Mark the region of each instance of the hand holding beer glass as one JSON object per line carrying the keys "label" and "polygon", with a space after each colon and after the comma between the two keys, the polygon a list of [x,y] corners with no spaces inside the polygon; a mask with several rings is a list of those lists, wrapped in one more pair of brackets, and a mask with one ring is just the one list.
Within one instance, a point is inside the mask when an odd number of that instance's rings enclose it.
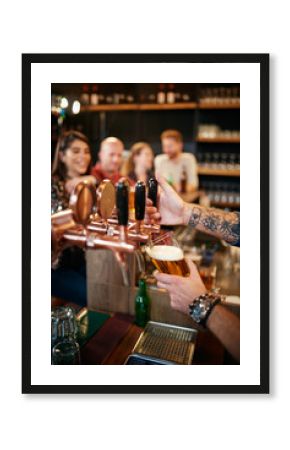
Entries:
{"label": "hand holding beer glass", "polygon": [[188,265],[184,257],[184,254],[182,249],[174,238],[171,233],[166,233],[152,240],[151,240],[149,245],[146,248],[146,252],[154,265],[159,272],[168,274],[172,275],[176,275],[185,277],[189,277],[190,271]]}

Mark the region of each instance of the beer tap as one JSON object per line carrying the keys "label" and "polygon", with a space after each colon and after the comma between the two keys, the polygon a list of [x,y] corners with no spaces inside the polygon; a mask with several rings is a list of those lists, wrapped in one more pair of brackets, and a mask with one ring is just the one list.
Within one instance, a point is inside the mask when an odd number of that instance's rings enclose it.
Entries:
{"label": "beer tap", "polygon": [[138,181],[135,186],[134,206],[135,210],[136,229],[136,233],[140,235],[141,229],[141,224],[144,219],[145,214],[146,198],[146,188],[144,182],[140,181]]}
{"label": "beer tap", "polygon": [[[158,183],[155,177],[153,177],[148,180],[148,198],[152,201],[153,205],[153,206],[157,208],[157,199],[158,187]],[[153,234],[159,234],[160,232],[160,225],[152,224],[153,223],[149,224],[144,224],[144,229],[145,231],[150,233],[150,235]]]}
{"label": "beer tap", "polygon": [[[116,194],[115,189],[110,181],[104,180],[99,187],[97,191],[97,199],[102,198],[101,204],[97,206],[97,212],[87,226],[88,230],[111,236],[120,236],[122,233],[121,240],[124,238],[124,227],[120,223],[126,222],[126,239],[137,244],[143,243],[147,243],[150,236],[141,229],[141,224],[144,219],[146,199],[146,191],[144,183],[139,182],[136,184],[135,197],[136,198],[135,203],[137,214],[136,220],[130,221],[122,219],[126,218],[122,216],[123,211],[127,211],[127,190],[129,193],[129,186],[127,180],[123,177],[116,186]],[[117,205],[116,212],[117,212],[116,217],[113,217],[114,205],[111,204],[109,208],[101,210],[101,206],[104,202],[104,196],[113,188],[114,190],[114,202],[116,200]],[[137,221],[139,225],[137,231],[136,227]],[[120,204],[119,213],[118,210],[118,204]],[[109,198],[113,198],[111,194]]]}
{"label": "beer tap", "polygon": [[[111,192],[115,193],[114,186],[112,190],[106,183],[106,191],[103,185],[103,194],[98,200],[95,189],[92,185],[86,182],[81,182],[75,188],[70,198],[69,209],[52,215],[51,217],[52,235],[52,245],[53,251],[60,251],[64,246],[71,245],[77,245],[81,247],[94,248],[107,248],[115,251],[133,253],[135,249],[135,245],[127,241],[125,237],[125,231],[124,227],[122,239],[115,235],[106,234],[107,228],[106,218],[111,214],[114,207],[115,200],[115,196],[112,198]],[[98,226],[99,230],[89,230],[89,224],[92,216],[102,213],[105,218],[100,220]]]}
{"label": "beer tap", "polygon": [[[140,243],[144,243],[148,242],[151,234],[158,234],[160,231],[160,225],[154,224],[155,223],[148,224],[144,224],[144,220],[146,203],[146,188],[144,182],[138,181],[135,186],[134,203],[135,215],[135,219],[128,221],[127,233],[128,239]],[[148,197],[154,200],[154,204],[157,204],[157,192],[158,184],[156,178],[151,178],[148,187]],[[108,223],[113,227],[117,225],[117,219],[113,217],[108,219]],[[113,233],[119,233],[116,229]]]}
{"label": "beer tap", "polygon": [[158,183],[155,177],[153,177],[149,179],[148,184],[148,197],[152,202],[154,207],[157,207],[157,197],[158,187]]}
{"label": "beer tap", "polygon": [[127,240],[127,230],[129,215],[129,187],[128,183],[124,178],[117,183],[116,188],[116,204],[118,221],[119,229],[119,236],[121,241],[123,242]]}
{"label": "beer tap", "polygon": [[[144,183],[140,181],[136,183],[134,200],[135,212],[135,220],[129,221],[129,185],[126,179],[121,179],[115,187],[109,180],[103,180],[97,189],[92,185],[86,182],[79,183],[75,188],[70,198],[69,209],[51,215],[52,237],[52,256],[56,255],[66,247],[70,245],[75,245],[85,248],[106,248],[112,250],[120,266],[125,284],[128,284],[128,273],[125,254],[132,253],[140,248],[140,243],[147,243],[152,235],[160,232],[160,226],[153,224],[145,225],[144,221],[146,201],[146,188]],[[157,181],[153,180],[149,185],[149,197],[154,201],[157,197]],[[116,211],[117,218],[112,214]]]}

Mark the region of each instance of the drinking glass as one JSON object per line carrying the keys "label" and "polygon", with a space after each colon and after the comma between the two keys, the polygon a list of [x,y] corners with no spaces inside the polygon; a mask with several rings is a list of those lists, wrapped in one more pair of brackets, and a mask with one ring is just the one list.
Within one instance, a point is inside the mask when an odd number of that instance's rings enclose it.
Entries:
{"label": "drinking glass", "polygon": [[52,308],[51,313],[51,342],[53,347],[57,342],[67,339],[73,340],[77,338],[78,334],[78,327],[76,318],[75,313],[73,308],[69,306],[63,306],[61,307]]}
{"label": "drinking glass", "polygon": [[59,342],[53,347],[52,352],[52,365],[80,365],[80,350],[79,345],[75,340],[66,339]]}
{"label": "drinking glass", "polygon": [[216,274],[217,268],[215,264],[211,264],[213,265],[207,266],[201,265],[198,267],[200,275],[205,286],[208,291],[212,291],[215,287],[216,278]]}
{"label": "drinking glass", "polygon": [[172,233],[166,233],[150,241],[149,245],[147,245],[145,249],[153,264],[159,272],[187,277],[190,273],[188,265],[185,259],[183,250],[180,246],[177,241],[172,235]]}

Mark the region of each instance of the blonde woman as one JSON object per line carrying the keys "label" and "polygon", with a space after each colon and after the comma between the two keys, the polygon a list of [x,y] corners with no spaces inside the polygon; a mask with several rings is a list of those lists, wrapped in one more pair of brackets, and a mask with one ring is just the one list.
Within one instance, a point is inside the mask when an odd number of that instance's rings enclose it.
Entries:
{"label": "blonde woman", "polygon": [[122,174],[127,177],[131,180],[135,182],[139,180],[147,183],[148,178],[154,175],[154,155],[153,151],[151,147],[148,143],[144,142],[137,142],[131,147],[129,156],[123,167]]}

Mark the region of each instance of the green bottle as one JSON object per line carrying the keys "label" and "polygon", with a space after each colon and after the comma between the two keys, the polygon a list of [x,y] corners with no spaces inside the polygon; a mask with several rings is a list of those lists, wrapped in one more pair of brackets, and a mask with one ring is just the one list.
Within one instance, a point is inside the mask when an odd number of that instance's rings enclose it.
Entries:
{"label": "green bottle", "polygon": [[146,287],[146,283],[144,279],[140,279],[139,282],[139,289],[137,295],[135,299],[135,322],[138,326],[143,327],[145,327],[146,323],[150,320],[150,299],[147,293]]}

